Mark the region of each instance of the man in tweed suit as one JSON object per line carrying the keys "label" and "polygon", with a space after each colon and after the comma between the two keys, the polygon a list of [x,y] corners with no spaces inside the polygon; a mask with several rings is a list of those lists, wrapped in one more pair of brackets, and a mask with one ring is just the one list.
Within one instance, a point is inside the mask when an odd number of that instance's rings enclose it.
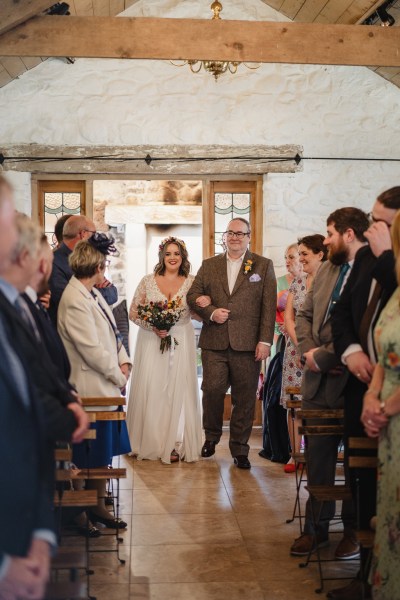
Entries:
{"label": "man in tweed suit", "polygon": [[202,350],[203,376],[203,422],[206,438],[202,451],[202,457],[209,457],[213,455],[222,433],[225,392],[231,387],[232,409],[230,424],[230,449],[235,465],[248,470],[251,466],[248,457],[249,448],[248,441],[252,428],[260,362],[268,357],[273,339],[276,307],[276,281],[272,261],[250,252],[248,248],[251,233],[248,221],[238,217],[229,223],[225,238],[227,253],[204,260],[187,296],[188,305],[204,320],[199,344]]}

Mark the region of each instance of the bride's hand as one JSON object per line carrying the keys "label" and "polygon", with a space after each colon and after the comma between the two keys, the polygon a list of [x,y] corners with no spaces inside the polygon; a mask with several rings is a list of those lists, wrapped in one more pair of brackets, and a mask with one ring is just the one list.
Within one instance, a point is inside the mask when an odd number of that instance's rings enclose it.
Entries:
{"label": "bride's hand", "polygon": [[168,331],[164,330],[160,330],[155,327],[153,327],[153,331],[158,337],[163,338],[167,337],[168,335]]}
{"label": "bride's hand", "polygon": [[199,307],[204,308],[209,307],[207,306],[211,305],[211,299],[209,296],[203,295],[204,296],[200,296],[196,299],[196,303]]}

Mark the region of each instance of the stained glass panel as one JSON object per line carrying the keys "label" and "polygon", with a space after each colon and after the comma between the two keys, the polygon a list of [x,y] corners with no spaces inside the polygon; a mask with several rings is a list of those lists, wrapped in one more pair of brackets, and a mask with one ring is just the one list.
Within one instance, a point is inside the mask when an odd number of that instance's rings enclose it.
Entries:
{"label": "stained glass panel", "polygon": [[250,221],[251,197],[251,193],[215,193],[214,198],[215,237],[215,246],[214,250],[215,254],[220,254],[224,251],[223,238],[223,234],[226,230],[228,223],[234,218],[240,216]]}
{"label": "stained glass panel", "polygon": [[44,192],[44,225],[45,233],[52,247],[56,246],[57,242],[54,233],[54,228],[58,219],[65,214],[76,215],[81,213],[82,207],[82,194],[79,192]]}

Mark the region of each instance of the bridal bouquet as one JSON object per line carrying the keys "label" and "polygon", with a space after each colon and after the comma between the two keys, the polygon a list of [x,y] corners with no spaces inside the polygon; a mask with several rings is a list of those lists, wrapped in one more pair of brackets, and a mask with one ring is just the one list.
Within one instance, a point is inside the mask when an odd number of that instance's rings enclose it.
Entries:
{"label": "bridal bouquet", "polygon": [[[182,298],[178,296],[175,300],[154,302],[151,302],[145,305],[138,305],[137,308],[138,317],[142,320],[159,330],[164,330],[169,331],[179,320],[184,309],[182,305]],[[161,338],[160,347],[161,353],[171,348],[172,344],[172,337],[169,335],[164,338]],[[175,345],[179,345],[175,337],[173,340]]]}

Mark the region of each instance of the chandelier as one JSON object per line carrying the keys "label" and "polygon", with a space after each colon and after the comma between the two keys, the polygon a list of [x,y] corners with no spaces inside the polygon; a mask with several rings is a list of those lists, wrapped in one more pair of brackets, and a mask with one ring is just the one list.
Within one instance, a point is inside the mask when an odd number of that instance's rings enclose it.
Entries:
{"label": "chandelier", "polygon": [[[236,73],[239,65],[242,64],[247,68],[253,70],[258,69],[260,65],[258,64],[252,66],[248,64],[235,61],[227,61],[203,60],[185,60],[180,64],[170,61],[175,66],[181,67],[187,65],[193,73],[199,73],[202,68],[207,72],[213,75],[216,81],[217,81],[219,77],[225,73],[230,72],[232,75]],[[214,0],[211,5],[211,9],[213,13],[212,20],[221,19],[220,14],[223,9],[221,2],[218,0]]]}

